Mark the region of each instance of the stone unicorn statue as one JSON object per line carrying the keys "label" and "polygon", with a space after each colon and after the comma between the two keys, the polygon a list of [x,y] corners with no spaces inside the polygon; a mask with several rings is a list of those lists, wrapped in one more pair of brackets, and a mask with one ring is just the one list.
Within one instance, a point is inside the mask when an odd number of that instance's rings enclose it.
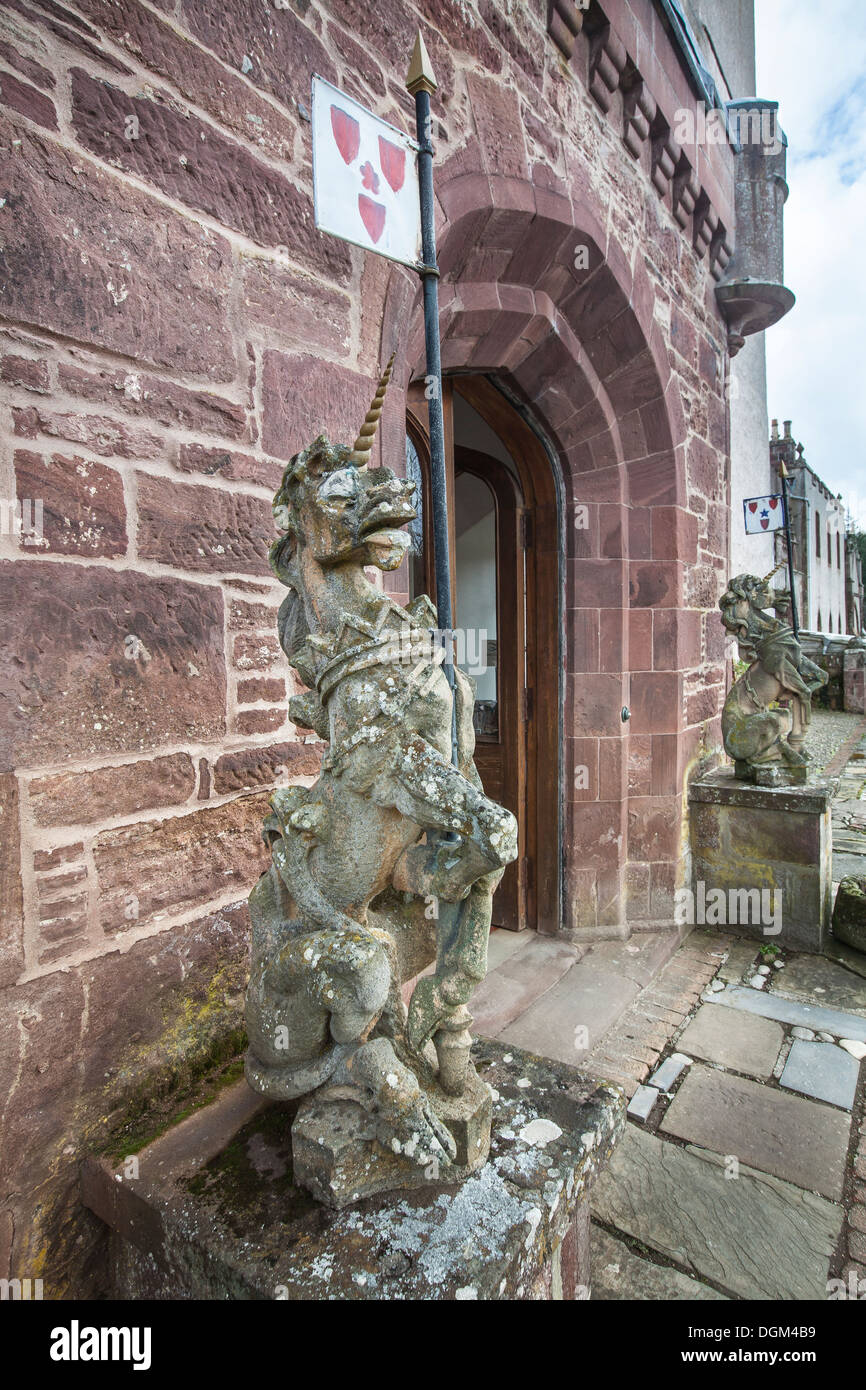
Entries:
{"label": "stone unicorn statue", "polygon": [[[470,1061],[468,997],[485,974],[493,891],[517,850],[516,822],[510,813],[486,797],[474,765],[473,686],[458,670],[453,694],[442,668],[444,649],[435,639],[435,610],[426,595],[403,609],[369,581],[364,566],[393,571],[406,553],[414,485],[368,463],[391,369],[390,361],[354,446],[331,445],[324,434],[291,459],[274,500],[274,520],[283,534],[270,549],[271,566],[288,591],[277,618],[281,645],[307,691],[289,701],[291,718],[327,742],[318,782],[276,790],[263,831],[273,862],[249,896],[253,924],[251,976],[246,1007],[249,1042],[245,1073],[254,1090],[281,1101],[315,1093],[300,1109],[292,1130],[296,1179],[331,1205],[422,1180],[432,1163],[459,1176],[487,1160],[491,1102]],[[418,980],[406,1011],[401,990],[435,957],[435,971]],[[451,765],[452,717],[456,705],[457,766]]]}
{"label": "stone unicorn statue", "polygon": [[768,586],[775,570],[763,578],[743,574],[731,580],[719,604],[725,629],[737,638],[741,658],[750,663],[746,672],[732,685],[722,712],[722,732],[725,751],[735,762],[736,775],[748,780],[769,783],[804,781],[809,758],[803,746],[810,720],[812,693],[828,682],[826,672],[805,657],[791,627],[764,611],[788,595],[771,593]]}

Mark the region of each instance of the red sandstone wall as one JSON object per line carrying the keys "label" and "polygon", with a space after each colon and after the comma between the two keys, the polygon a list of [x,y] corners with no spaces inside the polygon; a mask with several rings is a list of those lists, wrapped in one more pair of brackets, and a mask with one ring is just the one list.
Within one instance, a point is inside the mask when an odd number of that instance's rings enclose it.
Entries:
{"label": "red sandstone wall", "polygon": [[[240,1020],[247,921],[243,899],[265,861],[258,830],[269,787],[278,779],[315,776],[318,754],[286,722],[287,670],[273,632],[280,592],[268,579],[269,502],[285,459],[320,429],[351,439],[379,370],[385,302],[398,303],[406,276],[314,231],[311,204],[309,77],[316,70],[408,129],[411,109],[402,80],[420,19],[440,82],[441,233],[462,292],[444,295],[448,360],[517,372],[535,331],[563,340],[557,306],[569,288],[558,274],[532,283],[531,327],[491,343],[487,310],[521,310],[517,301],[472,299],[467,282],[494,280],[515,254],[508,229],[538,214],[592,228],[607,267],[574,322],[596,347],[582,358],[587,381],[604,384],[604,429],[568,423],[584,407],[580,373],[562,358],[558,385],[532,360],[522,387],[560,451],[567,502],[567,832],[578,851],[567,866],[567,909],[579,926],[589,899],[601,918],[624,881],[636,916],[661,915],[678,871],[683,779],[690,759],[715,741],[724,674],[715,605],[726,545],[724,338],[711,295],[730,231],[730,174],[724,152],[676,151],[663,128],[690,93],[648,0],[594,6],[569,67],[547,31],[548,0],[505,9],[494,2],[329,0],[177,0],[8,0],[0,16],[0,138],[3,150],[0,497],[43,498],[45,529],[38,545],[0,535],[0,788],[5,822],[0,867],[4,1172],[0,1194],[0,1262],[61,1292],[94,1231],[67,1217],[80,1155],[101,1142],[152,1077],[175,1076],[218,1049]],[[460,224],[467,177],[482,169],[494,217]],[[642,325],[640,344],[608,331],[609,304],[625,302]],[[662,394],[635,400],[649,342]],[[384,419],[386,445],[400,442],[399,382]],[[588,793],[568,792],[574,761],[593,769]],[[653,431],[669,439],[660,489]],[[572,508],[590,505],[590,531],[574,533]],[[635,710],[630,732],[610,720],[623,702]],[[465,266],[486,228],[488,262]],[[617,353],[633,373],[615,382]]]}

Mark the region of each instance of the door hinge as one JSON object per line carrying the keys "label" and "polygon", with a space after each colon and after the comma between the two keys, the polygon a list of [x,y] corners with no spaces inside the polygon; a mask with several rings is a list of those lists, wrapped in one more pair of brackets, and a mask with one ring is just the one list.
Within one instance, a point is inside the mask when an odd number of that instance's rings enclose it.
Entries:
{"label": "door hinge", "polygon": [[520,544],[523,550],[532,548],[534,541],[534,533],[533,516],[531,512],[527,510],[521,510],[520,515],[519,531],[520,537]]}

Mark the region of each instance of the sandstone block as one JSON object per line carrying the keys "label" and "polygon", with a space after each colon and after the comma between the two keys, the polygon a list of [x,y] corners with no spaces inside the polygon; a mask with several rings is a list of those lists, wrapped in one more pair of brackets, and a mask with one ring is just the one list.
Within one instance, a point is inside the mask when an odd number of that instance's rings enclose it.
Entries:
{"label": "sandstone block", "polygon": [[180,444],[175,464],[180,471],[214,476],[232,481],[249,482],[275,490],[279,485],[284,466],[273,460],[263,459],[217,446],[208,446],[198,443]]}
{"label": "sandstone block", "polygon": [[85,158],[62,149],[49,138],[11,127],[0,115],[0,136],[6,149],[19,140],[8,166],[4,191],[16,208],[16,223],[0,254],[6,312],[13,318],[150,363],[223,381],[235,378],[234,353],[227,320],[232,265],[228,243],[193,220],[179,215]]}
{"label": "sandstone block", "polygon": [[269,860],[260,833],[261,820],[267,812],[267,795],[261,794],[160,821],[151,821],[104,832],[96,838],[93,849],[99,883],[99,911],[103,931],[111,934],[141,925],[236,891],[238,898],[246,895]]}
{"label": "sandstone block", "polygon": [[20,767],[58,765],[72,757],[98,756],[156,746],[170,740],[215,738],[224,730],[225,690],[222,595],[217,591],[173,578],[162,579],[82,565],[36,565],[24,561],[0,563],[0,683],[7,697],[0,707],[4,755]]}
{"label": "sandstone block", "polygon": [[216,794],[224,794],[272,784],[283,776],[318,776],[324,745],[282,742],[271,746],[256,747],[222,755],[214,765],[214,790]]}
{"label": "sandstone block", "polygon": [[[262,443],[266,452],[287,460],[326,428],[332,443],[353,441],[369,406],[375,387],[366,377],[308,354],[291,355],[270,349],[264,353],[263,382],[264,417]],[[378,452],[374,446],[373,467]]]}
{"label": "sandstone block", "polygon": [[274,534],[270,505],[262,499],[212,488],[170,483],[165,479],[138,473],[139,556],[183,569],[268,574],[267,551]]}
{"label": "sandstone block", "polygon": [[153,808],[181,803],[190,797],[195,788],[195,770],[191,759],[186,753],[166,756],[82,773],[55,774],[30,781],[29,794],[36,823],[42,826],[85,824]]}
{"label": "sandstone block", "polygon": [[64,390],[91,402],[120,408],[127,414],[158,422],[163,425],[224,436],[231,439],[242,439],[246,431],[246,413],[242,406],[210,392],[191,390],[138,371],[116,371],[109,369],[90,371],[62,362],[58,368],[59,383]]}
{"label": "sandstone block", "polygon": [[42,500],[42,535],[37,539],[21,536],[22,547],[53,553],[111,557],[125,554],[127,547],[126,511],[121,477],[114,469],[76,456],[70,457],[54,454],[50,460],[32,451],[19,450],[13,455],[18,499]]}

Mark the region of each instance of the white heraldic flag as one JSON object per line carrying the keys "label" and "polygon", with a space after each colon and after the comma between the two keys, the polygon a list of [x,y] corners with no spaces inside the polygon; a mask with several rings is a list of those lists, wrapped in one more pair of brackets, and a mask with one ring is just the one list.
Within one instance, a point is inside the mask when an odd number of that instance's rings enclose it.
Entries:
{"label": "white heraldic flag", "polygon": [[784,509],[781,495],[769,495],[744,500],[745,532],[749,534],[780,530],[784,525]]}
{"label": "white heraldic flag", "polygon": [[407,135],[379,118],[320,77],[314,75],[312,87],[313,167],[315,221],[317,228],[382,255],[415,267],[421,258],[420,210],[416,144]]}

